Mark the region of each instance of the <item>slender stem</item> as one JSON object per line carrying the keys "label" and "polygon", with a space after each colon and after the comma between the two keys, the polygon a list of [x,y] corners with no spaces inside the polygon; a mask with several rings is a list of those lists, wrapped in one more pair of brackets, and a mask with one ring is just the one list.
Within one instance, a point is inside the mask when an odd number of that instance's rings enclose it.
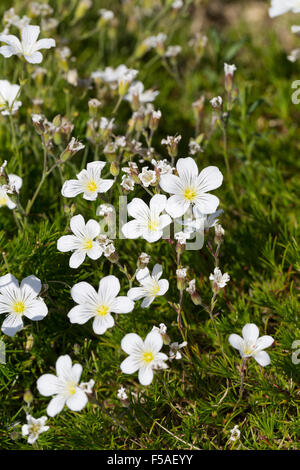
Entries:
{"label": "slender stem", "polygon": [[112,114],[115,114],[117,111],[123,99],[123,97],[124,96],[120,95],[118,100],[113,111],[112,110]]}

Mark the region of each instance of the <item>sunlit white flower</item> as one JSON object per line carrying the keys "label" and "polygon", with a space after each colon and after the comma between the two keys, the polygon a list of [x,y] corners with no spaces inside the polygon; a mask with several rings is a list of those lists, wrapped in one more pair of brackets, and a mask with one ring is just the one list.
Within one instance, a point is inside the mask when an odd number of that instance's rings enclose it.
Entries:
{"label": "sunlit white flower", "polygon": [[124,99],[132,103],[134,99],[134,95],[135,96],[137,97],[139,102],[145,104],[143,103],[153,102],[158,94],[159,94],[159,91],[147,90],[146,92],[144,89],[144,85],[142,82],[138,81],[132,84],[129,89],[127,94],[125,95]]}
{"label": "sunlit white flower", "polygon": [[63,355],[58,358],[56,362],[56,375],[52,374],[43,374],[37,381],[37,388],[40,394],[44,396],[54,396],[48,405],[47,410],[47,414],[52,417],[61,412],[65,405],[72,411],[81,411],[87,403],[88,399],[86,394],[79,384],[80,379],[82,372],[82,366],[77,363],[72,366],[72,361],[69,355]]}
{"label": "sunlit white flower", "polygon": [[92,378],[89,382],[82,382],[79,386],[84,392],[88,394],[92,394],[93,392],[93,388],[95,384],[95,382]]}
{"label": "sunlit white flower", "polygon": [[160,175],[168,174],[169,172],[171,175],[174,169],[171,165],[166,159],[157,161],[154,159],[153,158],[151,162],[155,168],[155,170],[159,172]]}
{"label": "sunlit white flower", "polygon": [[264,350],[273,344],[274,340],[271,336],[263,336],[259,338],[259,329],[255,324],[249,323],[244,326],[242,330],[242,334],[243,338],[236,334],[231,334],[229,337],[229,342],[235,349],[239,350],[240,354],[242,358],[252,357],[262,366],[266,366],[270,364],[270,358],[268,354]]}
{"label": "sunlit white flower", "polygon": [[17,194],[22,186],[22,179],[18,176],[13,174],[9,174],[8,177],[9,181],[7,185],[0,185],[0,208],[4,206],[6,206],[11,210],[16,208],[16,203],[9,196],[15,193]]}
{"label": "sunlit white flower", "polygon": [[240,438],[240,434],[241,434],[237,424],[230,430],[231,436],[229,440],[233,442],[239,439]]}
{"label": "sunlit white flower", "polygon": [[105,180],[101,178],[101,172],[104,167],[106,163],[101,161],[96,161],[87,164],[87,169],[83,169],[77,176],[77,180],[68,180],[64,183],[61,191],[63,196],[68,197],[74,197],[82,193],[84,199],[92,201],[96,200],[99,193],[103,193],[108,191],[114,183],[114,180],[110,179]]}
{"label": "sunlit white flower", "polygon": [[300,5],[299,0],[271,0],[271,6],[269,10],[269,14],[271,18],[284,14],[290,11],[294,13],[299,13],[300,11]]}
{"label": "sunlit white flower", "polygon": [[151,198],[149,207],[141,198],[135,198],[127,205],[128,214],[135,219],[123,225],[122,230],[125,237],[130,239],[134,239],[141,237],[151,243],[157,241],[162,237],[164,228],[169,225],[172,221],[171,217],[166,214],[161,215],[165,208],[167,200],[166,196],[157,194]]}
{"label": "sunlit white flower", "polygon": [[155,331],[151,331],[146,337],[144,342],[141,337],[134,333],[129,333],[122,339],[121,348],[129,355],[121,364],[121,369],[123,373],[132,374],[139,370],[138,375],[139,380],[142,385],[149,385],[153,379],[153,369],[167,369],[165,362],[168,358],[166,354],[159,352],[164,344],[161,335]]}
{"label": "sunlit white flower", "polygon": [[22,102],[17,100],[18,94],[19,96],[20,86],[18,85],[12,85],[9,81],[5,80],[0,80],[0,106],[1,114],[4,115],[14,114],[19,108],[22,104]]}
{"label": "sunlit white flower", "polygon": [[128,396],[124,387],[121,386],[118,391],[117,393],[117,397],[122,401],[124,401],[128,399]]}
{"label": "sunlit white flower", "polygon": [[106,67],[105,70],[100,70],[96,71],[91,74],[91,78],[95,80],[100,80],[110,85],[110,88],[114,89],[116,88],[118,84],[120,79],[130,70],[126,65],[122,64],[115,68],[115,69],[111,67]]}
{"label": "sunlit white flower", "polygon": [[217,267],[215,267],[214,272],[210,274],[209,278],[213,283],[213,288],[218,290],[220,288],[224,288],[228,282],[229,282],[230,278],[229,274],[227,273],[222,274],[221,270]]}
{"label": "sunlit white flower", "polygon": [[120,282],[115,276],[111,275],[102,278],[99,284],[98,292],[89,284],[85,282],[81,282],[75,285],[71,290],[71,295],[73,299],[78,305],[72,308],[68,315],[71,323],[84,324],[93,317],[93,329],[96,334],[104,334],[107,329],[112,327],[115,323],[111,313],[115,313],[122,314],[132,312],[135,303],[126,296],[118,296],[120,289]]}
{"label": "sunlit white flower", "polygon": [[177,162],[176,168],[179,176],[169,174],[160,176],[160,187],[165,191],[174,194],[167,200],[166,210],[173,218],[181,217],[188,209],[192,205],[198,209],[203,214],[209,214],[215,212],[219,204],[219,199],[214,195],[207,192],[217,188],[222,184],[223,178],[222,174],[216,166],[210,166],[204,169],[198,175],[198,168],[192,157],[180,158]]}
{"label": "sunlit white flower", "polygon": [[33,444],[38,438],[41,433],[46,432],[49,428],[49,426],[45,426],[46,420],[47,422],[47,417],[45,416],[40,417],[42,418],[35,418],[32,416],[28,414],[26,417],[27,421],[27,424],[22,425],[22,435],[23,437],[28,436],[28,440],[27,440],[29,444]]}
{"label": "sunlit white flower", "polygon": [[103,254],[103,250],[100,246],[97,240],[93,240],[100,234],[100,226],[98,222],[92,219],[89,220],[86,224],[82,215],[76,215],[70,219],[70,226],[74,235],[68,235],[60,237],[57,242],[57,249],[62,252],[74,251],[69,261],[69,266],[72,268],[78,268],[84,261],[86,256],[94,260],[98,259]]}
{"label": "sunlit white flower", "polygon": [[150,305],[157,296],[161,296],[165,294],[169,287],[169,281],[165,279],[160,279],[163,272],[162,266],[159,263],[154,266],[151,276],[148,267],[138,270],[136,277],[137,281],[141,284],[141,287],[135,287],[130,289],[127,294],[129,298],[135,301],[143,298],[141,306],[142,308],[146,308],[150,306]]}
{"label": "sunlit white flower", "polygon": [[48,309],[43,299],[39,296],[42,286],[41,282],[34,274],[23,279],[20,286],[16,278],[12,274],[7,274],[4,276],[0,277],[0,314],[8,313],[8,315],[3,322],[1,330],[5,334],[9,336],[14,336],[23,326],[23,316],[35,321],[41,320],[48,314]]}
{"label": "sunlit white flower", "polygon": [[28,25],[22,29],[21,34],[21,42],[16,36],[12,35],[0,34],[0,42],[5,42],[7,45],[0,47],[0,54],[7,58],[13,55],[24,56],[27,62],[35,64],[42,62],[43,56],[39,50],[42,49],[48,49],[55,46],[56,44],[54,39],[43,39],[37,40],[40,33],[40,26]]}

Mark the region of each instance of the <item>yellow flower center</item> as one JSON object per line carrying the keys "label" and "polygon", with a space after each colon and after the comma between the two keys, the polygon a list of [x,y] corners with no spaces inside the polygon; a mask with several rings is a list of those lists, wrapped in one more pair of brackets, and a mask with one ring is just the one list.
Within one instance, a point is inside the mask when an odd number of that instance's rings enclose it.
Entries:
{"label": "yellow flower center", "polygon": [[244,354],[248,355],[252,354],[253,350],[251,347],[245,347],[243,351],[244,353]]}
{"label": "yellow flower center", "polygon": [[151,218],[148,222],[148,229],[151,231],[156,231],[158,229],[159,225],[159,221],[157,219],[153,220]]}
{"label": "yellow flower center", "polygon": [[24,302],[20,301],[16,301],[13,306],[13,308],[14,312],[18,314],[22,314],[23,313],[25,309],[25,305]]}
{"label": "yellow flower center", "polygon": [[142,357],[144,362],[148,364],[154,360],[154,356],[152,352],[144,352]]}
{"label": "yellow flower center", "polygon": [[0,197],[0,207],[6,205],[7,203],[7,198],[3,196],[4,197]]}
{"label": "yellow flower center", "polygon": [[152,295],[155,295],[159,293],[160,291],[160,287],[158,283],[156,281],[152,289]]}
{"label": "yellow flower center", "polygon": [[88,191],[93,192],[97,190],[98,188],[98,186],[94,180],[90,180],[87,185],[86,187]]}
{"label": "yellow flower center", "polygon": [[76,392],[76,383],[74,382],[70,382],[69,384],[68,382],[66,389],[67,389],[67,393],[70,395],[74,395]]}
{"label": "yellow flower center", "polygon": [[184,198],[190,201],[193,201],[195,198],[197,194],[195,189],[190,187],[191,188],[186,188],[184,192]]}
{"label": "yellow flower center", "polygon": [[93,245],[93,243],[91,239],[86,239],[83,243],[83,249],[88,250],[92,249]]}
{"label": "yellow flower center", "polygon": [[106,316],[109,312],[109,307],[106,305],[101,305],[99,306],[98,306],[96,310],[96,314],[100,316]]}

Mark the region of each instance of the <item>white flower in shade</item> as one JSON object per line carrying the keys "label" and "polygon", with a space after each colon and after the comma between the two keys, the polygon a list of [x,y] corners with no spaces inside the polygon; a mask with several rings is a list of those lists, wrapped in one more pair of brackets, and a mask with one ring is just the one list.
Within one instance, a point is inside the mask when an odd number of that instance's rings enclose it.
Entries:
{"label": "white flower in shade", "polygon": [[151,331],[146,337],[144,342],[141,337],[134,333],[127,334],[121,341],[121,348],[129,355],[121,364],[121,369],[123,373],[132,374],[139,370],[138,375],[139,380],[142,385],[149,385],[153,379],[153,369],[167,369],[165,362],[168,358],[166,354],[159,352],[163,345],[163,340],[160,334],[155,331]]}
{"label": "white flower in shade", "polygon": [[92,378],[89,382],[82,382],[79,386],[84,392],[88,394],[92,394],[93,392],[93,388],[95,384],[95,382]]}
{"label": "white flower in shade", "polygon": [[92,201],[96,200],[99,193],[103,193],[108,191],[114,183],[114,180],[110,179],[105,180],[101,178],[101,172],[104,167],[106,163],[101,161],[95,161],[87,164],[87,169],[83,169],[80,173],[76,175],[77,179],[68,180],[64,183],[61,191],[63,196],[68,197],[74,197],[82,193],[84,199]]}
{"label": "white flower in shade", "polygon": [[86,224],[82,215],[76,215],[70,219],[70,226],[74,235],[68,235],[60,237],[57,242],[57,249],[62,252],[74,251],[69,260],[69,266],[72,268],[78,268],[84,261],[86,256],[94,260],[98,259],[103,254],[103,250],[97,240],[93,240],[100,234],[100,224],[95,220],[89,220]]}
{"label": "white flower in shade", "polygon": [[113,11],[105,9],[100,9],[99,11],[99,15],[100,13],[102,19],[106,21],[110,21],[114,18],[114,14]]}
{"label": "white flower in shade", "polygon": [[121,399],[119,400],[124,401],[128,399],[128,394],[127,396],[126,390],[125,388],[121,386],[118,391],[117,394],[118,399]]}
{"label": "white flower in shade", "polygon": [[122,230],[125,237],[129,239],[134,239],[141,237],[151,243],[157,241],[162,237],[164,228],[169,225],[172,221],[170,216],[166,214],[161,215],[161,213],[165,208],[167,200],[166,196],[157,194],[151,198],[149,207],[141,198],[135,198],[127,205],[128,214],[135,219],[123,225]]}
{"label": "white flower in shade", "polygon": [[47,422],[47,417],[45,416],[36,419],[30,415],[26,415],[27,423],[22,426],[22,436],[24,437],[28,436],[28,442],[29,444],[33,444],[38,438],[41,433],[46,432],[49,428],[49,426],[45,426],[46,420]]}
{"label": "white flower in shade", "polygon": [[8,315],[4,321],[1,329],[3,333],[9,336],[14,336],[23,326],[23,316],[35,321],[41,320],[48,314],[48,309],[44,301],[39,295],[42,287],[41,282],[38,278],[33,275],[27,277],[23,279],[20,286],[16,278],[10,274],[0,277],[0,314],[4,313],[8,313]]}
{"label": "white flower in shade", "polygon": [[175,57],[180,53],[182,49],[181,46],[177,45],[173,45],[175,46],[169,46],[166,51],[164,56],[170,58]]}
{"label": "white flower in shade", "polygon": [[172,3],[171,7],[176,10],[177,9],[178,9],[182,8],[184,4],[183,0],[176,0]]}
{"label": "white flower in shade", "polygon": [[237,68],[234,64],[230,65],[231,64],[224,63],[224,70],[225,76],[231,75],[232,76],[233,76],[235,72],[237,69]]}
{"label": "white flower in shade", "polygon": [[52,417],[61,412],[65,405],[72,411],[81,411],[87,403],[88,399],[86,394],[79,384],[80,379],[82,372],[82,367],[79,363],[72,365],[72,361],[69,355],[63,355],[58,358],[56,362],[56,375],[52,374],[43,374],[37,381],[37,388],[40,394],[44,396],[54,396],[48,405],[47,410],[47,414]]}
{"label": "white flower in shade", "polygon": [[151,276],[148,267],[144,268],[137,271],[136,277],[137,281],[141,284],[141,287],[135,287],[130,289],[127,294],[129,298],[135,301],[143,298],[143,301],[141,305],[142,308],[146,308],[150,306],[150,305],[157,296],[161,296],[165,294],[169,288],[169,284],[168,280],[164,279],[160,279],[163,272],[162,266],[159,263],[154,266]]}
{"label": "white flower in shade", "polygon": [[164,44],[167,38],[167,35],[163,33],[159,33],[159,34],[155,36],[151,36],[147,38],[143,41],[143,45],[148,48],[155,48]]}
{"label": "white flower in shade", "polygon": [[22,102],[17,100],[18,94],[19,96],[20,86],[18,85],[12,85],[9,81],[5,80],[0,80],[0,106],[1,114],[4,115],[14,114],[19,108],[22,104]]}
{"label": "white flower in shade", "polygon": [[231,436],[229,440],[233,442],[239,439],[240,438],[240,434],[241,434],[237,424],[230,430]]}
{"label": "white flower in shade", "polygon": [[298,47],[297,49],[293,49],[287,57],[287,58],[290,62],[295,63],[300,57],[300,50]]}
{"label": "white flower in shade", "polygon": [[7,58],[13,55],[24,56],[26,61],[34,64],[41,63],[43,58],[42,54],[38,51],[41,49],[48,49],[55,46],[56,44],[54,39],[43,39],[37,40],[40,33],[40,26],[28,25],[22,29],[21,34],[21,42],[17,37],[13,35],[9,35],[3,34],[0,35],[0,41],[6,43],[7,45],[0,47],[0,54]]}
{"label": "white flower in shade", "polygon": [[159,91],[147,90],[146,92],[144,89],[144,85],[142,82],[138,81],[132,84],[129,89],[127,94],[125,95],[124,99],[132,103],[135,95],[138,98],[139,102],[145,104],[143,103],[153,102],[159,93]]}
{"label": "white flower in shade", "polygon": [[153,170],[148,170],[148,167],[143,167],[142,170],[142,172],[138,175],[141,182],[144,187],[148,187],[152,184],[155,184],[156,182],[157,177],[156,176],[156,172]]}
{"label": "white flower in shade", "polygon": [[210,101],[210,102],[213,108],[221,108],[222,104],[223,104],[223,100],[221,96],[219,96],[212,98]]}
{"label": "white flower in shade", "polygon": [[126,191],[130,191],[134,190],[135,183],[133,179],[133,178],[130,177],[132,176],[122,175],[122,180],[120,184],[121,187]]}
{"label": "white flower in shade", "polygon": [[182,245],[185,245],[187,240],[188,239],[190,238],[190,234],[189,232],[185,232],[179,231],[181,232],[176,232],[174,236],[178,243]]}
{"label": "white flower in shade", "polygon": [[178,342],[174,342],[170,344],[169,360],[171,361],[175,359],[176,360],[180,360],[182,357],[180,350],[181,349],[187,346],[187,342],[185,341],[179,344]]}
{"label": "white flower in shade", "polygon": [[160,176],[166,174],[172,174],[174,169],[166,159],[157,161],[154,159],[153,158],[151,162],[155,168],[155,170],[159,172]]}
{"label": "white flower in shade", "polygon": [[248,323],[243,327],[242,332],[242,337],[236,334],[231,334],[229,337],[229,342],[235,349],[239,350],[240,354],[242,358],[252,357],[262,366],[266,366],[270,364],[270,358],[268,354],[264,350],[273,344],[274,340],[271,336],[263,336],[259,338],[259,331],[258,327],[254,324]]}
{"label": "white flower in shade", "polygon": [[221,270],[217,267],[214,269],[214,273],[211,273],[209,277],[210,280],[214,282],[213,283],[214,288],[224,288],[228,282],[229,282],[230,278],[229,274],[227,273],[222,274]]}
{"label": "white flower in shade", "polygon": [[271,0],[271,6],[269,10],[269,16],[272,18],[286,13],[290,11],[294,13],[299,13],[300,11],[300,4],[299,0]]}
{"label": "white flower in shade", "polygon": [[222,184],[223,176],[217,167],[210,166],[202,170],[199,175],[197,166],[193,158],[188,157],[186,158],[180,158],[177,163],[176,168],[179,176],[169,174],[160,176],[160,185],[163,190],[169,193],[174,194],[167,200],[166,211],[174,218],[181,217],[188,209],[192,205],[203,214],[210,214],[216,211],[219,204],[219,199],[214,195],[207,192],[217,188]]}
{"label": "white flower in shade", "polygon": [[9,174],[8,177],[9,181],[7,185],[0,185],[0,208],[4,206],[6,206],[11,210],[16,208],[16,203],[14,202],[10,199],[10,195],[14,193],[18,193],[22,185],[22,179],[18,176],[13,174]]}
{"label": "white flower in shade", "polygon": [[115,323],[111,313],[115,313],[122,314],[132,312],[135,303],[126,296],[118,296],[120,289],[120,282],[115,276],[110,275],[101,279],[99,286],[98,292],[89,284],[85,282],[81,282],[75,285],[71,290],[71,295],[73,299],[78,305],[72,308],[68,315],[71,323],[84,324],[93,317],[93,329],[96,334],[104,334],[107,329],[113,327]]}

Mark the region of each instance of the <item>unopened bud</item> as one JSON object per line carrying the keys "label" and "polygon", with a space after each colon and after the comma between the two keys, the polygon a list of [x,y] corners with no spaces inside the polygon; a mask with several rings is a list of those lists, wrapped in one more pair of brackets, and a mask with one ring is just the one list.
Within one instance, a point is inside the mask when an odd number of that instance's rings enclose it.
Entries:
{"label": "unopened bud", "polygon": [[110,173],[115,177],[119,175],[120,170],[119,165],[117,161],[115,161],[111,163],[110,168]]}

